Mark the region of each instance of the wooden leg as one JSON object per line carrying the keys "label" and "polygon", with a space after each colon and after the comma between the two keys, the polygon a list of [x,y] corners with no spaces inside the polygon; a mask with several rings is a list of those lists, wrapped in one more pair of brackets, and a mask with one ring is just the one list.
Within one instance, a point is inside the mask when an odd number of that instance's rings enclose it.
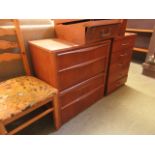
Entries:
{"label": "wooden leg", "polygon": [[55,94],[53,98],[53,102],[54,112],[53,111],[54,115],[54,120],[55,128],[58,129],[60,128],[61,124],[60,110],[60,106],[58,100],[58,94]]}
{"label": "wooden leg", "polygon": [[7,131],[5,127],[1,121],[0,124],[0,135],[4,135],[7,134]]}

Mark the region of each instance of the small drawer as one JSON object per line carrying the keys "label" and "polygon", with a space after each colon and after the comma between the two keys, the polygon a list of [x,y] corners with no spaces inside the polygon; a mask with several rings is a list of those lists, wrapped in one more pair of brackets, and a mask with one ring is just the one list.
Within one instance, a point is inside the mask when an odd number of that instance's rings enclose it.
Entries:
{"label": "small drawer", "polygon": [[110,63],[111,65],[117,63],[118,63],[118,60],[119,62],[121,58],[120,54],[121,56],[121,51],[117,51],[119,52],[115,52],[111,54],[111,58]]}
{"label": "small drawer", "polygon": [[118,35],[119,25],[120,24],[115,24],[113,25],[99,26],[91,27],[87,27],[86,30],[86,42],[89,43],[103,40],[109,38],[111,38]]}
{"label": "small drawer", "polygon": [[132,50],[133,47],[135,43],[135,36],[128,36],[126,37],[125,37],[114,40],[113,47],[112,51],[115,52],[119,51],[120,50],[128,49]]}
{"label": "small drawer", "polygon": [[109,74],[113,74],[115,72],[121,71],[127,68],[129,68],[130,63],[125,62],[128,60],[124,60],[126,61],[118,61],[117,63],[113,64],[110,65]]}
{"label": "small drawer", "polygon": [[109,83],[108,86],[108,92],[107,90],[108,93],[112,92],[124,84],[125,84],[125,83],[127,80],[127,76],[124,77],[112,83]]}
{"label": "small drawer", "polygon": [[113,83],[115,81],[120,79],[124,76],[125,76],[121,70],[120,71],[116,71],[110,74],[109,73],[108,83]]}
{"label": "small drawer", "polygon": [[119,70],[116,70],[112,72],[109,74],[108,83],[112,83],[117,80],[121,79],[123,77],[128,75],[128,72],[129,68],[127,65],[126,68],[123,68]]}
{"label": "small drawer", "polygon": [[62,107],[63,107],[74,102],[84,95],[98,87],[103,86],[104,86],[104,82],[105,76],[104,74],[100,74],[96,76],[87,80],[76,85],[70,88],[65,90],[60,93],[60,103]]}
{"label": "small drawer", "polygon": [[90,78],[100,73],[105,72],[107,61],[107,59],[105,58],[101,58],[93,60],[77,65],[73,66],[72,67],[61,70],[58,72],[59,80],[60,89],[63,90],[68,88],[72,86]]}
{"label": "small drawer", "polygon": [[119,61],[120,62],[115,63],[110,65],[109,74],[114,74],[112,73],[117,72],[123,69],[124,68],[124,64],[123,63]]}
{"label": "small drawer", "polygon": [[129,63],[131,59],[132,54],[132,50],[130,49],[124,49],[126,50],[122,50],[117,52],[112,53],[111,58],[111,64],[118,63],[118,62],[122,62],[123,63],[124,61],[124,64]]}
{"label": "small drawer", "polygon": [[58,70],[59,70],[76,65],[87,61],[103,57],[107,57],[108,55],[108,54],[110,47],[110,41],[108,42],[106,41],[101,44],[93,46],[86,48],[79,49],[70,51],[62,52],[57,54],[58,66]]}

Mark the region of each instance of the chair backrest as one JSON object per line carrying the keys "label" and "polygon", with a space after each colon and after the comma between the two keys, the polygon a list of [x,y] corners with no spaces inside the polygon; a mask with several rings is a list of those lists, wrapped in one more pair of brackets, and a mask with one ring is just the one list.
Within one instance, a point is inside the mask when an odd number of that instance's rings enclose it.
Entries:
{"label": "chair backrest", "polygon": [[[0,19],[0,37],[4,38],[0,40],[0,50],[0,55],[6,53],[10,53],[14,53],[14,57],[20,57],[22,60],[23,64],[26,74],[27,75],[31,75],[31,72],[27,57],[25,50],[24,42],[22,34],[20,29],[20,25],[19,20],[13,19]],[[8,55],[6,54],[5,57],[2,57],[3,60],[3,58],[7,59],[11,59],[11,57],[9,58],[10,55],[8,54]],[[9,40],[9,36],[15,36],[15,40]],[[17,53],[17,49],[19,50]]]}

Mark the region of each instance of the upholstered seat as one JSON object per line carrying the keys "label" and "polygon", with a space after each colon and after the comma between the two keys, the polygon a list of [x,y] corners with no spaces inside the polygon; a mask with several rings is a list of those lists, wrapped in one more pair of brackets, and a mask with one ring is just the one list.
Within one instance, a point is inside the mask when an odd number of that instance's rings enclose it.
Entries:
{"label": "upholstered seat", "polygon": [[19,113],[39,102],[44,100],[46,98],[51,98],[56,92],[57,94],[57,90],[44,82],[34,77],[30,76],[23,76],[15,78],[14,78],[0,83],[0,121],[3,120],[7,119],[14,115]]}

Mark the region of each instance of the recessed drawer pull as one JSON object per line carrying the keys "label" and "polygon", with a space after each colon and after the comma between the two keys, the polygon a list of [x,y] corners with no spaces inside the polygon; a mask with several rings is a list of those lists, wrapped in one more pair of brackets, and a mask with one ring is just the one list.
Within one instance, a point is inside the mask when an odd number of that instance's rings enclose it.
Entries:
{"label": "recessed drawer pull", "polygon": [[57,56],[62,56],[72,54],[82,53],[90,51],[95,50],[99,48],[107,46],[107,44],[105,43],[101,44],[103,45],[98,45],[91,47],[89,47],[81,49],[70,51],[59,53],[58,52]]}

